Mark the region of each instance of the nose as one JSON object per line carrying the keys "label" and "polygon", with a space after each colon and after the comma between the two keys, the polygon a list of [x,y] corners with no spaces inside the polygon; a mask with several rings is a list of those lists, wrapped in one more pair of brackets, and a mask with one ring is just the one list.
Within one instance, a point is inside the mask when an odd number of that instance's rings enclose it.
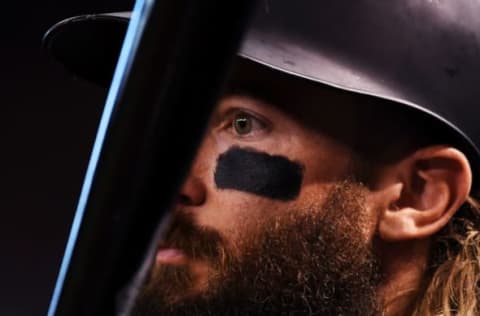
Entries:
{"label": "nose", "polygon": [[205,137],[200,145],[195,158],[191,166],[188,174],[184,181],[184,182],[180,189],[177,199],[177,206],[188,206],[192,207],[196,206],[200,206],[206,202],[208,189],[207,185],[209,172],[211,167],[209,163],[211,156],[210,151],[211,146],[208,145],[209,138]]}
{"label": "nose", "polygon": [[205,202],[206,196],[206,190],[205,186],[200,179],[192,176],[188,176],[181,188],[178,199],[178,204],[185,206],[197,206],[201,205]]}

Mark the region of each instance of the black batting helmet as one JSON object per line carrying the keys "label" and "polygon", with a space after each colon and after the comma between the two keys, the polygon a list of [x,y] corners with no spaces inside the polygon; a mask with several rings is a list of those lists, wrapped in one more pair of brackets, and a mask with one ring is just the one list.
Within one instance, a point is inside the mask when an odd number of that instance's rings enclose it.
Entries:
{"label": "black batting helmet", "polygon": [[[327,1],[307,0],[263,0],[258,9],[239,53],[242,57],[280,71],[340,89],[396,102],[430,118],[449,132],[456,145],[467,155],[474,173],[474,185],[478,186],[480,175],[480,124],[479,120],[480,80],[480,1],[470,0],[441,1],[437,0],[397,0],[389,1],[367,0],[331,0]],[[70,18],[53,26],[45,36],[45,45],[66,68],[79,76],[103,86],[107,85],[111,79],[130,15],[129,11],[121,13],[88,15]]]}

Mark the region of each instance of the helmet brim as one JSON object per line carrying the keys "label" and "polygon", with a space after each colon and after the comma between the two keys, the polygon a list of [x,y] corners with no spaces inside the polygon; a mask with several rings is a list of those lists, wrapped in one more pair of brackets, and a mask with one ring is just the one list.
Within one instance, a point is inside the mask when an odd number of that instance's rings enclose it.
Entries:
{"label": "helmet brim", "polygon": [[113,14],[102,14],[78,16],[61,21],[48,30],[43,39],[43,44],[53,57],[53,58],[59,62],[70,72],[76,76],[103,87],[108,87],[111,81],[118,57],[125,35],[129,21],[130,13],[115,13]]}

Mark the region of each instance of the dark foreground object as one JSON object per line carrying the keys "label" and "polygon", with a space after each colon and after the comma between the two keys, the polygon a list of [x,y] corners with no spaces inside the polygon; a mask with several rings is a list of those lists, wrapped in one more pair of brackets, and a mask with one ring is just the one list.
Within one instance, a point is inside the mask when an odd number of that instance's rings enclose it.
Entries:
{"label": "dark foreground object", "polygon": [[112,315],[127,315],[136,293],[135,289],[142,281],[146,270],[138,268],[153,255],[153,239],[158,236],[159,226],[192,160],[209,116],[219,94],[231,63],[238,48],[253,1],[183,0],[146,2],[138,0],[112,83],[92,154],[61,269],[49,311],[49,316]]}

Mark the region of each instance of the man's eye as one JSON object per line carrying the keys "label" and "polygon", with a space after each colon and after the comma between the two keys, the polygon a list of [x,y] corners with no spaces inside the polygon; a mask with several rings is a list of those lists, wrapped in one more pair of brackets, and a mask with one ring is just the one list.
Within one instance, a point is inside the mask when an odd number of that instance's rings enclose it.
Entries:
{"label": "man's eye", "polygon": [[244,135],[250,133],[252,130],[252,121],[251,117],[243,116],[237,116],[234,120],[233,125],[234,123],[234,129],[236,133],[240,135]]}
{"label": "man's eye", "polygon": [[232,121],[231,126],[233,133],[239,136],[252,136],[261,131],[265,129],[266,124],[261,121],[253,116],[247,113],[242,112],[235,115]]}

